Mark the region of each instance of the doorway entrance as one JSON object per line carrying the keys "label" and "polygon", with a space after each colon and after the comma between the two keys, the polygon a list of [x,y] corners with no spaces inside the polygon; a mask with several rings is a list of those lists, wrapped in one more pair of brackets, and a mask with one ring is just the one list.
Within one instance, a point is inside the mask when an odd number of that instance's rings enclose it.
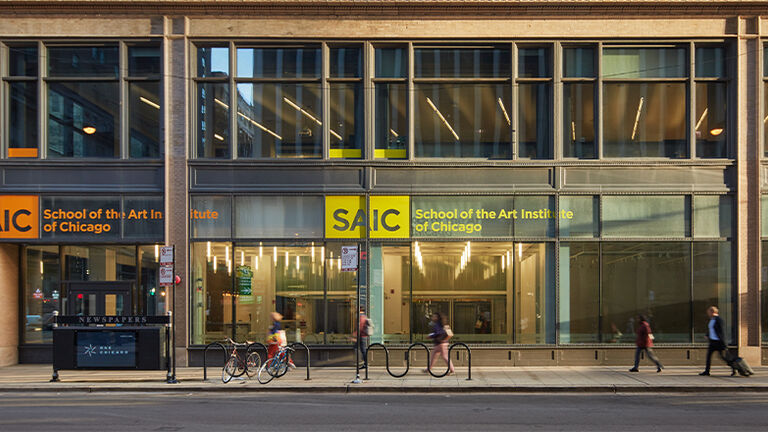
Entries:
{"label": "doorway entrance", "polygon": [[90,316],[115,316],[128,315],[132,314],[131,291],[133,282],[129,281],[97,282],[87,282],[79,281],[66,283],[67,287],[64,308],[67,315]]}

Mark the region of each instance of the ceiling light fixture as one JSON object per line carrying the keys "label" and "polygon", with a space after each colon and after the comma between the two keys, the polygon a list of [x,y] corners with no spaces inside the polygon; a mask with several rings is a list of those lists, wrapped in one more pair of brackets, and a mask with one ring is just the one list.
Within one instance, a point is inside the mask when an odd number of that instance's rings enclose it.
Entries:
{"label": "ceiling light fixture", "polygon": [[86,126],[82,128],[82,131],[86,134],[91,135],[95,133],[96,132],[96,128],[92,126]]}
{"label": "ceiling light fixture", "polygon": [[631,137],[631,141],[635,139],[639,121],[641,114],[642,109],[644,102],[644,97],[641,97],[639,101],[635,120]]}
{"label": "ceiling light fixture", "polygon": [[511,126],[511,121],[506,109],[505,108],[501,98],[500,96],[497,100],[500,107],[505,118],[507,123]]}
{"label": "ceiling light fixture", "polygon": [[159,110],[160,109],[160,105],[140,95],[139,100],[148,105],[154,108]]}
{"label": "ceiling light fixture", "polygon": [[426,99],[428,103],[433,110],[440,119],[449,130],[456,140],[457,141],[459,141],[459,137],[455,131],[447,121],[443,115],[434,104],[428,96]]}
{"label": "ceiling light fixture", "polygon": [[710,134],[713,136],[718,136],[723,133],[724,129],[722,128],[714,128],[710,130]]}

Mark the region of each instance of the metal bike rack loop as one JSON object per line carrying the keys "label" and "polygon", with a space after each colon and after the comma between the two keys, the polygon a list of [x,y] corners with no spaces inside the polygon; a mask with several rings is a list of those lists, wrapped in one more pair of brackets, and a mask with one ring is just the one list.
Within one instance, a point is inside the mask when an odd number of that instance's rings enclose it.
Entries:
{"label": "metal bike rack loop", "polygon": [[220,347],[224,354],[224,361],[227,362],[228,353],[227,349],[222,343],[218,342],[213,342],[205,346],[204,353],[203,369],[204,375],[203,380],[206,381],[207,379],[207,355],[210,348],[216,347]]}
{"label": "metal bike rack loop", "polygon": [[294,342],[288,345],[291,347],[295,346],[299,346],[303,347],[306,352],[306,379],[304,380],[311,380],[310,377],[310,351],[308,347],[308,346],[303,343],[299,342]]}
{"label": "metal bike rack loop", "polygon": [[[406,370],[401,374],[395,374],[390,370],[389,361],[389,352],[387,347],[381,343],[376,343],[369,345],[365,355],[365,362],[366,366],[365,371],[365,380],[369,380],[368,373],[368,354],[373,347],[380,347],[384,349],[385,355],[386,369],[389,375],[395,378],[402,378],[409,372],[410,366],[410,353],[413,348],[417,346],[423,347],[427,352],[427,370],[430,375],[436,378],[441,378],[446,376],[450,370],[450,366],[448,366],[446,372],[439,374],[435,374],[431,369],[429,364],[431,351],[424,343],[417,342],[410,345],[406,352]],[[452,344],[448,350],[449,361],[452,350],[456,347],[462,347],[466,349],[468,354],[468,376],[467,380],[471,380],[471,349],[467,344],[460,342]]]}

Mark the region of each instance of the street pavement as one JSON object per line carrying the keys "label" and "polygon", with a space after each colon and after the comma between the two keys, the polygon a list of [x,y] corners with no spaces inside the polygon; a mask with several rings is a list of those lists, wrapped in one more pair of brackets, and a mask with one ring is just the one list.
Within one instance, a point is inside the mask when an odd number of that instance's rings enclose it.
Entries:
{"label": "street pavement", "polygon": [[[423,393],[546,392],[632,393],[649,392],[768,392],[768,367],[757,367],[753,377],[730,377],[730,370],[724,366],[715,366],[710,377],[697,376],[701,369],[694,367],[669,367],[658,375],[652,367],[641,367],[641,373],[629,373],[626,367],[605,366],[601,367],[493,367],[472,368],[472,380],[467,380],[468,372],[467,368],[458,368],[455,375],[435,379],[414,366],[404,379],[391,378],[384,368],[371,368],[369,379],[359,384],[351,384],[355,376],[354,368],[311,368],[311,380],[307,381],[305,370],[301,367],[265,385],[259,384],[256,379],[235,379],[226,385],[221,382],[221,367],[208,368],[208,379],[204,381],[202,368],[179,368],[177,374],[180,384],[166,384],[164,371],[60,371],[61,382],[50,383],[51,365],[18,365],[0,368],[0,392],[98,392],[121,391],[164,392],[292,392],[300,393],[321,392],[330,393],[419,392]],[[366,377],[363,370],[360,378]]]}
{"label": "street pavement", "polygon": [[252,431],[508,431],[765,431],[768,424],[768,395],[751,393],[725,394],[501,394],[398,394],[196,393],[0,393],[0,430],[5,432],[28,431]]}

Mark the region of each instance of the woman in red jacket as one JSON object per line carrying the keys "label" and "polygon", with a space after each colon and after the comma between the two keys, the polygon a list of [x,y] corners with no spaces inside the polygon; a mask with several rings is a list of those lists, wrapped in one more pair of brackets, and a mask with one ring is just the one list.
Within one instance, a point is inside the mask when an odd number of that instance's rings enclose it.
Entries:
{"label": "woman in red jacket", "polygon": [[657,367],[657,373],[662,371],[663,367],[653,350],[653,338],[650,326],[645,316],[639,314],[638,318],[639,324],[636,331],[637,336],[636,339],[636,347],[634,367],[629,370],[629,372],[638,372],[638,369],[641,352],[645,351],[649,359],[655,363]]}

